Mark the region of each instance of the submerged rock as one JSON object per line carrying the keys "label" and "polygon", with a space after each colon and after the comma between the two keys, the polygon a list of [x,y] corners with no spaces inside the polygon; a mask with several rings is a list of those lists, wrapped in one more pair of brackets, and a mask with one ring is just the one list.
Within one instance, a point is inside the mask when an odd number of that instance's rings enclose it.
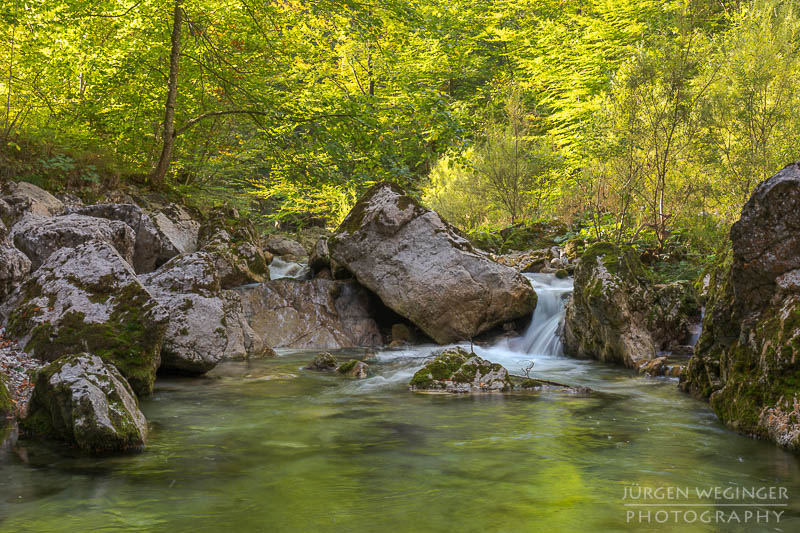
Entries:
{"label": "submerged rock", "polygon": [[129,226],[122,222],[75,214],[54,217],[44,217],[36,215],[28,215],[13,227],[10,237],[17,248],[27,255],[31,261],[33,270],[39,268],[52,253],[65,248],[73,248],[91,241],[105,242],[113,246],[124,260],[132,265],[134,248],[135,234]]}
{"label": "submerged rock", "polygon": [[264,355],[270,350],[253,331],[245,319],[238,293],[220,289],[220,279],[213,256],[205,252],[197,252],[175,258],[164,265],[157,271],[140,277],[142,282],[169,315],[161,356],[161,370],[191,374],[201,374],[210,370],[223,359]]}
{"label": "submerged rock", "polygon": [[257,335],[261,336],[266,344],[275,347],[333,349],[376,346],[382,345],[382,337],[373,316],[375,304],[367,291],[356,283],[321,279],[303,281],[288,279],[278,279],[255,286],[243,287],[237,290],[241,297],[246,318]]}
{"label": "submerged rock", "polygon": [[536,295],[528,281],[513,269],[494,262],[433,211],[424,208],[395,185],[383,183],[374,186],[360,199],[328,242],[331,262],[350,271],[361,284],[378,295],[385,305],[412,322],[437,342],[442,344],[471,338],[495,326],[532,313],[536,303]]}
{"label": "submerged rock", "polygon": [[706,312],[701,336],[681,381],[681,388],[700,398],[708,398],[711,406],[721,421],[741,433],[768,439],[792,450],[800,451],[800,210],[800,165],[792,164],[758,186],[742,211],[741,218],[731,229],[731,249],[719,261],[709,277]]}
{"label": "submerged rock", "polygon": [[61,357],[39,371],[27,416],[22,422],[24,429],[34,435],[61,440],[74,445],[86,453],[97,454],[141,449],[145,443],[147,435],[147,423],[139,408],[137,400],[129,384],[114,366],[103,362],[100,357],[86,353]]}
{"label": "submerged rock", "polygon": [[306,370],[323,371],[332,371],[336,370],[338,363],[337,358],[328,352],[322,352],[317,355],[313,361],[304,367]]}
{"label": "submerged rock", "polygon": [[513,387],[508,372],[502,365],[485,360],[474,354],[470,354],[460,347],[456,347],[444,351],[438,354],[421,369],[415,373],[410,382],[409,386],[411,391],[438,391],[460,393],[478,392],[507,391]]}
{"label": "submerged rock", "polygon": [[105,361],[115,365],[128,380],[137,394],[149,394],[152,390],[155,374],[160,362],[160,355],[167,318],[164,310],[139,282],[132,268],[113,247],[104,242],[91,241],[74,248],[65,248],[56,252],[16,290],[0,310],[0,315],[8,319],[6,335],[18,340],[28,354],[45,361],[52,361],[65,354],[87,351],[99,356]]}
{"label": "submerged rock", "polygon": [[699,320],[700,310],[691,284],[681,282],[664,285],[655,285],[650,274],[645,270],[634,250],[628,247],[620,247],[607,243],[597,243],[586,250],[576,270],[573,295],[567,306],[564,328],[564,350],[567,355],[616,363],[635,368],[656,357],[657,352],[673,344],[683,344],[691,334],[690,327],[693,320]]}

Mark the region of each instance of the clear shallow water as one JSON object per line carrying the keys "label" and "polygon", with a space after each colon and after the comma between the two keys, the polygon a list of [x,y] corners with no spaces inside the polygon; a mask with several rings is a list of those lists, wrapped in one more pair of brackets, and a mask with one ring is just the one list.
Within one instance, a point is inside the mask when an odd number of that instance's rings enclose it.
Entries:
{"label": "clear shallow water", "polygon": [[[643,378],[624,369],[559,357],[560,345],[523,337],[477,353],[516,372],[534,359],[533,376],[593,388],[597,393],[583,397],[560,392],[452,396],[408,393],[407,382],[435,346],[380,353],[376,362],[370,362],[371,378],[358,381],[300,370],[316,352],[285,352],[269,360],[223,363],[208,378],[158,380],[154,396],[141,404],[152,427],[148,449],[140,455],[94,459],[63,456],[59,451],[22,441],[15,450],[0,451],[0,532],[164,531],[365,532],[706,531],[800,531],[800,460],[770,444],[751,440],[724,429],[705,405],[677,391],[675,380]],[[708,524],[670,520],[662,524],[628,519],[624,490],[634,485],[641,487],[786,487],[789,499],[780,523]],[[554,282],[533,279],[552,288],[538,287],[541,309],[561,300],[563,287]],[[562,312],[557,303],[551,311],[533,319],[529,332],[548,322],[551,336],[558,324],[549,319]],[[742,519],[745,508],[723,508],[693,497],[695,511],[738,510]]]}

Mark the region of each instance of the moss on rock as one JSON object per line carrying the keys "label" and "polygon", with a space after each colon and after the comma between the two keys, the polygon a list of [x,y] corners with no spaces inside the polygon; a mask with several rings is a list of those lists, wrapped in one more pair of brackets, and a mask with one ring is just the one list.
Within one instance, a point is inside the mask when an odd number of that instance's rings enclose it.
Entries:
{"label": "moss on rock", "polygon": [[421,369],[415,373],[409,384],[410,390],[415,391],[474,392],[501,391],[507,391],[513,388],[508,373],[504,367],[496,363],[492,363],[466,351],[459,347],[441,351]]}

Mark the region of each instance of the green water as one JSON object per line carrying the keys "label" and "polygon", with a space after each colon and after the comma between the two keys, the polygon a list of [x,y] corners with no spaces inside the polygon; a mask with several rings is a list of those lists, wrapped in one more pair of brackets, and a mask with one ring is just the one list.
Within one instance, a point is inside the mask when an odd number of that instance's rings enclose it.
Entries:
{"label": "green water", "polygon": [[[23,442],[0,457],[0,532],[165,531],[356,532],[687,531],[800,531],[800,464],[797,458],[769,444],[739,436],[722,427],[704,404],[679,393],[673,380],[641,378],[623,369],[560,358],[537,358],[535,375],[592,386],[598,393],[585,397],[556,392],[522,395],[445,396],[409,393],[404,385],[429,349],[405,353],[381,353],[370,380],[356,381],[298,370],[313,355],[292,352],[267,361],[222,364],[209,379],[159,380],[154,396],[141,405],[152,427],[148,449],[140,455],[97,459],[66,458],[57,450]],[[789,491],[789,504],[780,523],[742,525],[627,522],[623,489],[632,486],[783,486]],[[523,357],[499,352],[489,354],[512,369]]]}

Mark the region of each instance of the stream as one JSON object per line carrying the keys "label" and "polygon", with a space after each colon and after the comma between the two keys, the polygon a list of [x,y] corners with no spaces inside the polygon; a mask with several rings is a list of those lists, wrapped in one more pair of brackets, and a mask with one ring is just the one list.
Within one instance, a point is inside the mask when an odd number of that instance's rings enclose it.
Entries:
{"label": "stream", "polygon": [[[407,391],[408,380],[437,346],[422,346],[380,352],[370,364],[370,378],[357,381],[301,369],[316,351],[282,351],[272,359],[224,362],[203,379],[158,379],[154,395],[141,403],[151,427],[148,449],[139,455],[85,459],[64,450],[22,441],[15,449],[0,451],[0,532],[180,531],[353,532],[699,531],[800,531],[800,461],[770,443],[744,438],[722,426],[706,404],[678,391],[676,378],[646,378],[624,368],[562,357],[557,332],[572,282],[547,275],[529,275],[540,301],[526,334],[474,351],[518,374],[533,360],[533,377],[591,387],[595,394],[575,395],[560,391],[473,395],[418,394]],[[659,507],[631,507],[623,497],[630,488],[686,487],[694,497],[696,488],[784,487],[789,495],[778,507],[733,506],[699,497],[662,503],[691,503],[690,507],[666,507],[681,512],[679,520],[641,522],[627,513]],[[782,512],[780,522],[744,522],[744,511]],[[363,350],[337,352],[338,357],[361,356]],[[706,510],[716,518],[704,524],[699,517]],[[693,523],[683,514],[688,508],[699,516]],[[737,511],[740,524],[729,517]]]}

